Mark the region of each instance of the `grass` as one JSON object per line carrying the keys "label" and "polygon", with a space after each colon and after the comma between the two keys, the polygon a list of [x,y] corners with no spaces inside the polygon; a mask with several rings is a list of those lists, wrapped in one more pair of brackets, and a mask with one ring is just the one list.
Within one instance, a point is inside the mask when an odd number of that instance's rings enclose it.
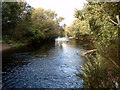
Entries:
{"label": "grass", "polygon": [[103,63],[102,60],[104,58],[100,58],[91,56],[91,57],[86,59],[86,64],[83,66],[81,66],[82,73],[76,75],[78,76],[84,80],[84,87],[89,88],[120,88],[120,68],[117,67],[111,68],[108,67],[107,63]]}
{"label": "grass", "polygon": [[9,44],[7,45],[14,48],[15,47],[25,46],[24,45],[26,44],[22,43],[15,43],[13,44]]}

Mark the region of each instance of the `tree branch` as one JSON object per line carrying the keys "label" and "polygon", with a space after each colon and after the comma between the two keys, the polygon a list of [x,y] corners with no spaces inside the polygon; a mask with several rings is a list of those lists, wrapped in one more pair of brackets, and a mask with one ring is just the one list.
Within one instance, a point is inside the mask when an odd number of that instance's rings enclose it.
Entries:
{"label": "tree branch", "polygon": [[109,19],[111,22],[117,25],[119,24],[117,23],[111,19]]}

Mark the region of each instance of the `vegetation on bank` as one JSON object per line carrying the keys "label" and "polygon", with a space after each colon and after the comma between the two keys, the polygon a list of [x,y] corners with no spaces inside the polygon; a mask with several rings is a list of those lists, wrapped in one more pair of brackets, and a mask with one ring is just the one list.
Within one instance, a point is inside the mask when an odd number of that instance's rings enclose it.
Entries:
{"label": "vegetation on bank", "polygon": [[84,81],[84,87],[91,88],[89,87],[96,88],[120,88],[120,57],[119,55],[120,51],[119,46],[120,44],[118,30],[120,30],[118,26],[118,22],[116,16],[119,15],[120,17],[120,2],[98,2],[99,3],[88,2],[84,7],[84,9],[82,10],[75,10],[75,17],[77,18],[73,23],[73,24],[65,29],[66,36],[78,37],[84,37],[84,35],[87,35],[89,40],[90,41],[92,42],[94,47],[93,49],[97,49],[96,55],[88,55],[86,59],[86,63],[82,68],[83,73],[78,74]]}
{"label": "vegetation on bank", "polygon": [[35,45],[35,43],[40,43],[44,41],[45,40],[50,40],[55,38],[59,36],[62,36],[62,34],[64,31],[63,27],[61,25],[60,27],[60,22],[65,19],[62,17],[58,17],[55,11],[50,10],[45,10],[42,8],[34,9],[36,8],[31,7],[28,3],[24,2],[3,2],[2,5],[2,29],[3,39],[4,43],[10,44],[15,46],[19,46],[18,44],[30,45],[31,44]]}

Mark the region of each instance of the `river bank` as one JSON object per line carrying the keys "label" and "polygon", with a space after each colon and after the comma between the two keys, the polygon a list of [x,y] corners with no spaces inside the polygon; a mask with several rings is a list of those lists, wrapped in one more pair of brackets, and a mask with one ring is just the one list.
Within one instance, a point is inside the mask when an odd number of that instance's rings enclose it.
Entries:
{"label": "river bank", "polygon": [[0,51],[6,50],[11,48],[13,47],[11,47],[6,44],[0,44]]}
{"label": "river bank", "polygon": [[0,46],[0,51],[3,51],[11,48],[15,48],[26,45],[22,43],[19,43],[11,44],[1,43]]}

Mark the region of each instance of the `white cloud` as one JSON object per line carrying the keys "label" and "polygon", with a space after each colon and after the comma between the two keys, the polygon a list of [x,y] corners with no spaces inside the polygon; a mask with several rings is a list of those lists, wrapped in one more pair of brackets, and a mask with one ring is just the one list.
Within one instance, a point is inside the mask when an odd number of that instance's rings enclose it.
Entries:
{"label": "white cloud", "polygon": [[37,8],[42,7],[40,8],[48,9],[52,9],[50,10],[57,11],[55,12],[59,15],[57,16],[61,16],[65,18],[65,21],[64,19],[63,24],[66,23],[64,24],[70,25],[74,19],[74,15],[73,17],[74,13],[74,8],[82,9],[84,4],[86,1],[84,0],[26,0],[32,7]]}

